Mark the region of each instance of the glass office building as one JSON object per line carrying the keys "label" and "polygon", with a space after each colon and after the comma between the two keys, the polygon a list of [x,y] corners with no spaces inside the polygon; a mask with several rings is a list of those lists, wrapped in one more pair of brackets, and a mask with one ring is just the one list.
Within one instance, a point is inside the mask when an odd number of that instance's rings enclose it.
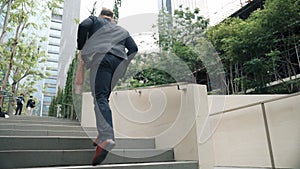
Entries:
{"label": "glass office building", "polygon": [[59,9],[55,14],[53,12],[51,15],[51,19],[50,24],[48,41],[47,48],[47,53],[49,57],[45,65],[45,70],[50,74],[47,78],[43,80],[43,96],[41,102],[42,105],[40,115],[45,116],[47,117],[50,104],[53,97],[54,96],[56,96],[57,90],[58,69],[58,65],[60,54],[60,46],[62,27],[62,19],[63,9]]}
{"label": "glass office building", "polygon": [[222,21],[229,16],[240,9],[247,4],[253,0],[159,0],[159,5],[160,9],[165,9],[171,14],[173,14],[174,10],[178,9],[181,4],[183,8],[183,9],[187,7],[192,10],[196,8],[200,8],[200,14],[205,18],[209,18],[210,22],[210,25],[215,25]]}
{"label": "glass office building", "polygon": [[38,91],[32,95],[38,100],[36,115],[43,116],[48,116],[49,107],[51,103],[53,97],[57,95],[58,87],[63,88],[65,85],[67,73],[69,65],[74,57],[76,49],[77,25],[75,21],[77,19],[79,19],[80,11],[80,0],[65,0],[60,9],[56,10],[53,14],[50,11],[48,15],[51,15],[51,19],[49,25],[48,30],[45,30],[48,41],[43,46],[48,56],[46,63],[39,65],[45,69],[49,74],[46,78],[36,83],[36,87]]}

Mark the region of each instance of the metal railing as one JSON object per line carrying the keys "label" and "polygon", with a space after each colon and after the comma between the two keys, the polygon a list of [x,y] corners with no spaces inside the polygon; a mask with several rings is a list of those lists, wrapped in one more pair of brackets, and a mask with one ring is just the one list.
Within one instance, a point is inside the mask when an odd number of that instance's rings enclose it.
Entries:
{"label": "metal railing", "polygon": [[64,118],[73,120],[78,118],[77,117],[74,113],[74,106],[72,104],[62,103],[63,104],[58,104],[54,107],[54,111],[57,113],[55,114],[57,118]]}
{"label": "metal railing", "polygon": [[300,95],[300,91],[296,93],[290,94],[285,96],[281,96],[276,98],[269,99],[262,101],[257,102],[250,104],[229,109],[222,111],[217,112],[209,114],[210,117],[214,116],[231,112],[237,110],[239,110],[247,108],[254,106],[261,105],[262,112],[264,123],[265,130],[267,139],[269,155],[270,155],[271,168],[274,169],[276,168],[275,163],[273,152],[273,151],[270,134],[268,123],[268,121],[266,113],[265,104],[268,103],[272,102],[289,98],[293,97],[298,96]]}
{"label": "metal railing", "polygon": [[7,91],[4,91],[0,90],[0,97],[2,97],[2,102],[0,106],[2,108],[2,112],[4,112],[8,114],[11,112],[11,108],[12,108],[10,105],[11,102],[14,102],[14,99],[13,94]]}

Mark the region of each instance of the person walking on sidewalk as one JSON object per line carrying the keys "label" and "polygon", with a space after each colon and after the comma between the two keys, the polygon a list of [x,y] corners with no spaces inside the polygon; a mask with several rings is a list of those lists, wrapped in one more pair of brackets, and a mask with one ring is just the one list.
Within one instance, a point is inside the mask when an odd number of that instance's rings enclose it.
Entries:
{"label": "person walking on sidewalk", "polygon": [[16,102],[17,100],[17,105],[15,115],[21,115],[23,107],[24,101],[25,103],[24,95],[22,92],[18,98],[17,96]]}
{"label": "person walking on sidewalk", "polygon": [[91,16],[80,23],[78,28],[77,43],[77,47],[79,51],[78,56],[80,63],[85,65],[85,67],[90,69],[90,85],[94,102],[94,106],[98,135],[94,143],[96,146],[96,151],[91,165],[96,165],[101,164],[106,157],[108,153],[115,145],[115,138],[114,134],[111,110],[109,104],[109,97],[119,78],[121,78],[125,73],[128,65],[138,51],[138,48],[135,42],[129,34],[127,30],[113,23],[113,12],[108,9],[103,9],[99,17]]}
{"label": "person walking on sidewalk", "polygon": [[34,101],[33,96],[30,96],[29,100],[27,102],[26,107],[27,115],[31,116],[32,114],[33,109],[35,106],[35,99]]}

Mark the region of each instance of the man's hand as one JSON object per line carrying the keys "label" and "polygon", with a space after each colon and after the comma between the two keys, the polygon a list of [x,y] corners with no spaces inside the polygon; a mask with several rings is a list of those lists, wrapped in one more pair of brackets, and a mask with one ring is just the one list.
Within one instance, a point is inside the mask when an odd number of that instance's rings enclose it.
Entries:
{"label": "man's hand", "polygon": [[80,65],[81,63],[83,66],[84,62],[81,55],[81,51],[79,51],[77,57]]}

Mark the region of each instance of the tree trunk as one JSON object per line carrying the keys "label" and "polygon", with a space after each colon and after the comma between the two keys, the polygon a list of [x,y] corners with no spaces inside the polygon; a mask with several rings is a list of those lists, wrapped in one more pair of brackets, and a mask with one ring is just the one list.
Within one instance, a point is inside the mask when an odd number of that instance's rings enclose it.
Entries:
{"label": "tree trunk", "polygon": [[[5,3],[4,3],[2,7],[1,8],[1,15],[3,11],[3,9],[5,6],[5,4],[7,4],[7,10],[4,18],[4,22],[2,28],[2,32],[0,38],[0,45],[4,44],[3,43],[4,38],[6,34],[8,22],[9,21],[10,13],[12,2],[12,0],[9,0]],[[9,71],[6,72],[4,80],[3,81],[2,90],[5,91],[6,89],[8,79],[9,75],[9,73],[7,73],[7,72],[11,72]],[[2,105],[3,101],[3,97],[1,94],[0,96],[0,108]],[[2,57],[1,54],[0,56]],[[11,65],[10,63],[9,65]]]}
{"label": "tree trunk", "polygon": [[231,60],[230,62],[230,66],[229,64],[230,72],[230,85],[232,90],[232,94],[235,94],[235,91],[233,81],[233,67],[232,69],[233,66]]}
{"label": "tree trunk", "polygon": [[7,4],[7,0],[5,3],[1,4],[0,13],[1,16],[3,12],[3,10]]}
{"label": "tree trunk", "polygon": [[[15,109],[14,108],[15,104],[15,99],[14,100],[14,101],[10,102],[8,106],[9,106],[9,110],[10,110],[9,114],[12,115],[14,113]],[[17,83],[13,82],[12,85],[12,90],[13,98],[17,98],[15,97],[17,97],[16,88]]]}
{"label": "tree trunk", "polygon": [[[10,60],[7,71],[6,72],[5,76],[3,81],[2,90],[5,91],[7,86],[9,75],[10,77],[10,73],[13,65],[13,62],[14,52],[12,52],[16,50],[16,48],[14,44],[10,58]],[[3,100],[1,95],[0,100],[0,105],[2,105]]]}
{"label": "tree trunk", "polygon": [[299,57],[298,46],[297,48],[296,43],[294,43],[295,47],[296,55],[298,63],[298,64],[300,70],[300,61]]}
{"label": "tree trunk", "polygon": [[[239,78],[240,76],[239,77],[239,72],[238,63],[236,63],[235,66],[235,78]],[[236,92],[238,93],[240,88],[240,84],[238,83],[234,83],[235,87],[234,87]]]}
{"label": "tree trunk", "polygon": [[244,85],[244,75],[242,67],[240,65],[241,69],[240,71],[241,83],[241,90],[240,88],[241,92],[243,92],[245,95],[246,91]]}
{"label": "tree trunk", "polygon": [[[21,18],[19,22],[18,26],[16,30],[14,41],[13,45],[12,46],[11,52],[9,60],[9,64],[4,78],[2,86],[2,90],[5,91],[7,86],[8,80],[9,77],[13,66],[13,59],[15,55],[19,39],[19,34],[23,20],[23,18]],[[2,105],[3,99],[1,95],[0,98],[0,105]]]}
{"label": "tree trunk", "polygon": [[0,45],[3,44],[4,37],[6,36],[8,22],[10,17],[11,6],[12,4],[12,0],[8,0],[7,9],[4,20],[4,23],[2,28],[2,32],[0,38]]}

